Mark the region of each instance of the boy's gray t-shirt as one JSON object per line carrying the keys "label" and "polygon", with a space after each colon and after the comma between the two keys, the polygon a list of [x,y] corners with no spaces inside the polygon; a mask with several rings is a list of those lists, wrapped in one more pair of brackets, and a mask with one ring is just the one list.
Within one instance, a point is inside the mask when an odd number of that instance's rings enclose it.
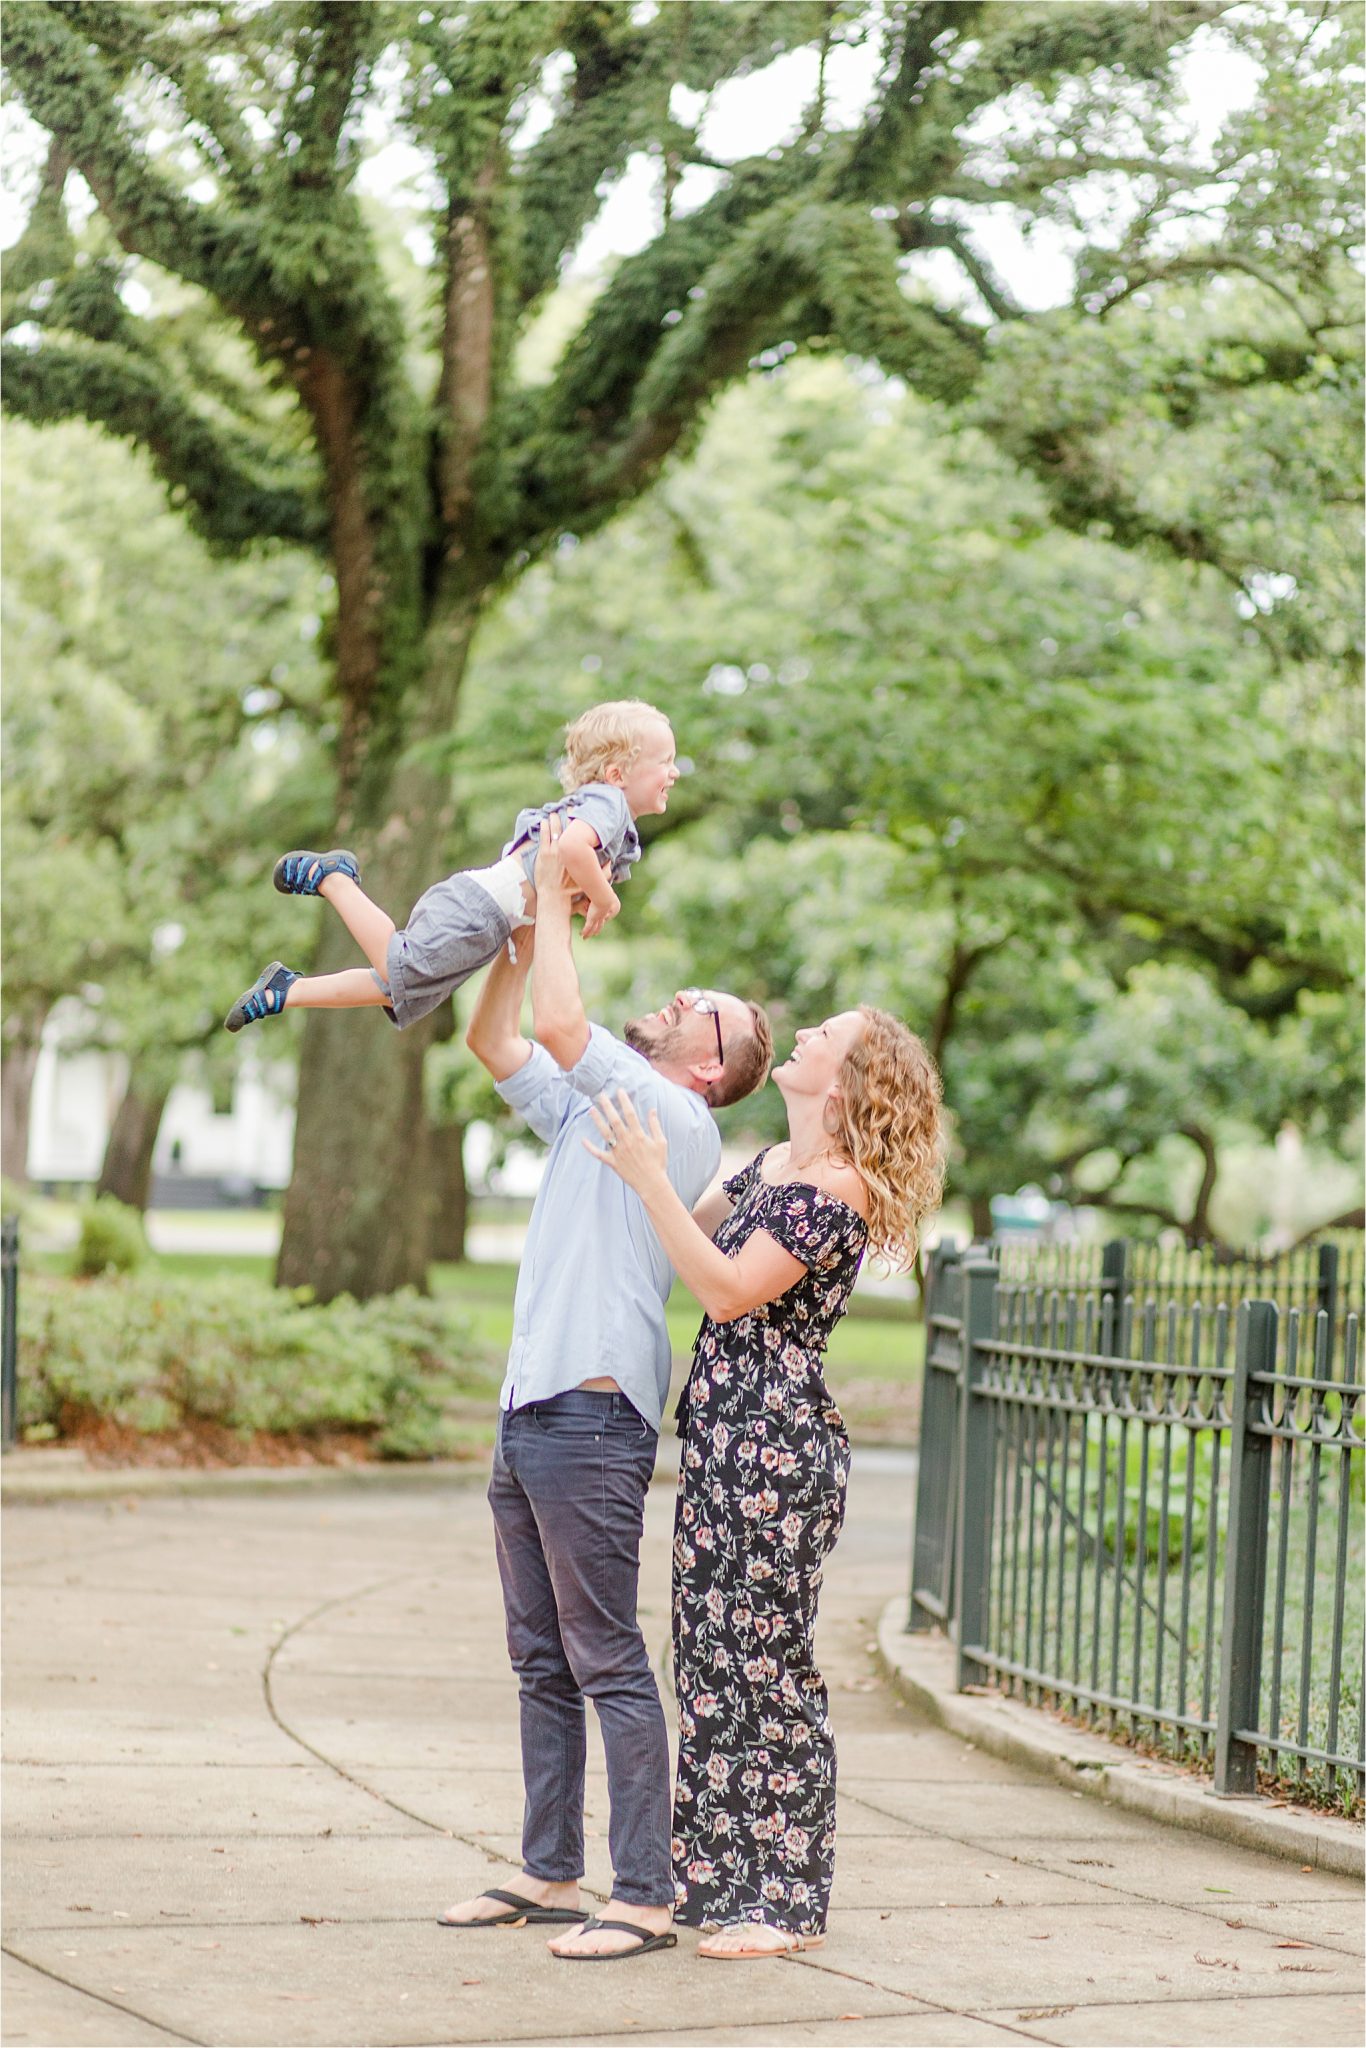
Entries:
{"label": "boy's gray t-shirt", "polygon": [[524,1247],[515,1298],[513,1339],[499,1405],[508,1410],[570,1390],[589,1377],[611,1376],[652,1428],[659,1429],[670,1383],[671,1352],[664,1310],[674,1275],[638,1195],[583,1148],[582,1138],[600,1142],[589,1106],[601,1092],[627,1088],[646,1127],[653,1107],[668,1141],[668,1177],[685,1205],[692,1208],[715,1176],[720,1160],[720,1133],[702,1096],[660,1076],[646,1059],[595,1024],[580,1062],[566,1072],[538,1045],[518,1072],[497,1085],[499,1094],[551,1146]]}
{"label": "boy's gray t-shirt", "polygon": [[561,798],[541,806],[522,809],[518,814],[512,836],[502,850],[504,855],[519,850],[527,879],[534,885],[540,828],[547,815],[558,814],[566,821],[580,817],[592,827],[600,842],[599,859],[614,886],[628,877],[633,863],[641,857],[641,843],[623,792],[617,785],[594,781]]}

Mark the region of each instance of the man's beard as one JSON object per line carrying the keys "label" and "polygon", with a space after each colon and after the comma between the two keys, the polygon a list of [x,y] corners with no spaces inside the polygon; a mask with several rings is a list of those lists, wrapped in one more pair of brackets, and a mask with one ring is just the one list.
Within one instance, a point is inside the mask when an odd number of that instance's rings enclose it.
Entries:
{"label": "man's beard", "polygon": [[622,1029],[626,1044],[653,1062],[671,1058],[677,1052],[682,1033],[679,1025],[667,1023],[652,1017],[629,1020]]}

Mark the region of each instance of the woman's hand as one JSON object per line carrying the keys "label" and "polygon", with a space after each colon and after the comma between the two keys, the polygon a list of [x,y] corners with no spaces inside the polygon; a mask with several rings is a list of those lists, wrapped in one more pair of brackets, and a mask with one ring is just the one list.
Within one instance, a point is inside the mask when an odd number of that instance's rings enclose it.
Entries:
{"label": "woman's hand", "polygon": [[604,1141],[600,1148],[586,1138],[581,1141],[588,1152],[609,1167],[630,1186],[640,1191],[653,1179],[666,1177],[667,1145],[657,1112],[651,1108],[649,1132],[642,1127],[632,1100],[625,1088],[618,1090],[616,1107],[606,1092],[600,1095],[596,1106],[590,1104],[590,1114]]}

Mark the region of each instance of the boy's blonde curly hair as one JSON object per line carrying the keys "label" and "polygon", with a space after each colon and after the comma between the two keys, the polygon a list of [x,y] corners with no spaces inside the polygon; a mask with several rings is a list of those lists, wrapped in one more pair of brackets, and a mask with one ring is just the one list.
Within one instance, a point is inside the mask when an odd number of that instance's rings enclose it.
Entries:
{"label": "boy's blonde curly hair", "polygon": [[840,1074],[840,1092],[828,1115],[842,1151],[861,1176],[869,1192],[868,1236],[871,1249],[894,1271],[909,1268],[915,1257],[921,1223],[938,1208],[942,1197],[947,1149],[942,1110],[942,1085],[936,1065],[921,1040],[889,1012],[861,1005],[865,1029],[845,1057]]}
{"label": "boy's blonde curly hair", "polygon": [[588,783],[604,780],[607,767],[615,765],[624,771],[629,769],[640,752],[644,728],[652,719],[669,725],[668,717],[648,702],[636,699],[611,700],[595,705],[567,726],[564,737],[565,753],[558,766],[559,781],[566,792],[572,792]]}

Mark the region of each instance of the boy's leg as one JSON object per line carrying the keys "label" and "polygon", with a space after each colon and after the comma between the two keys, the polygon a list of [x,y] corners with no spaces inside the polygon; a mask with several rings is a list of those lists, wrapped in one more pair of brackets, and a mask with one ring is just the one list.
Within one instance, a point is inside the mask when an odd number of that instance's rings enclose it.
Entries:
{"label": "boy's leg", "polygon": [[[389,942],[396,928],[393,920],[368,897],[356,881],[338,872],[325,877],[316,891],[335,908],[367,958],[378,973],[387,980],[387,955]],[[341,977],[314,977],[315,981]],[[337,1006],[354,1006],[348,1001]]]}
{"label": "boy's leg", "polygon": [[300,976],[290,984],[285,997],[285,1008],[350,1008],[384,1006],[392,1000],[387,990],[378,985],[369,969],[356,968],[319,976]]}

